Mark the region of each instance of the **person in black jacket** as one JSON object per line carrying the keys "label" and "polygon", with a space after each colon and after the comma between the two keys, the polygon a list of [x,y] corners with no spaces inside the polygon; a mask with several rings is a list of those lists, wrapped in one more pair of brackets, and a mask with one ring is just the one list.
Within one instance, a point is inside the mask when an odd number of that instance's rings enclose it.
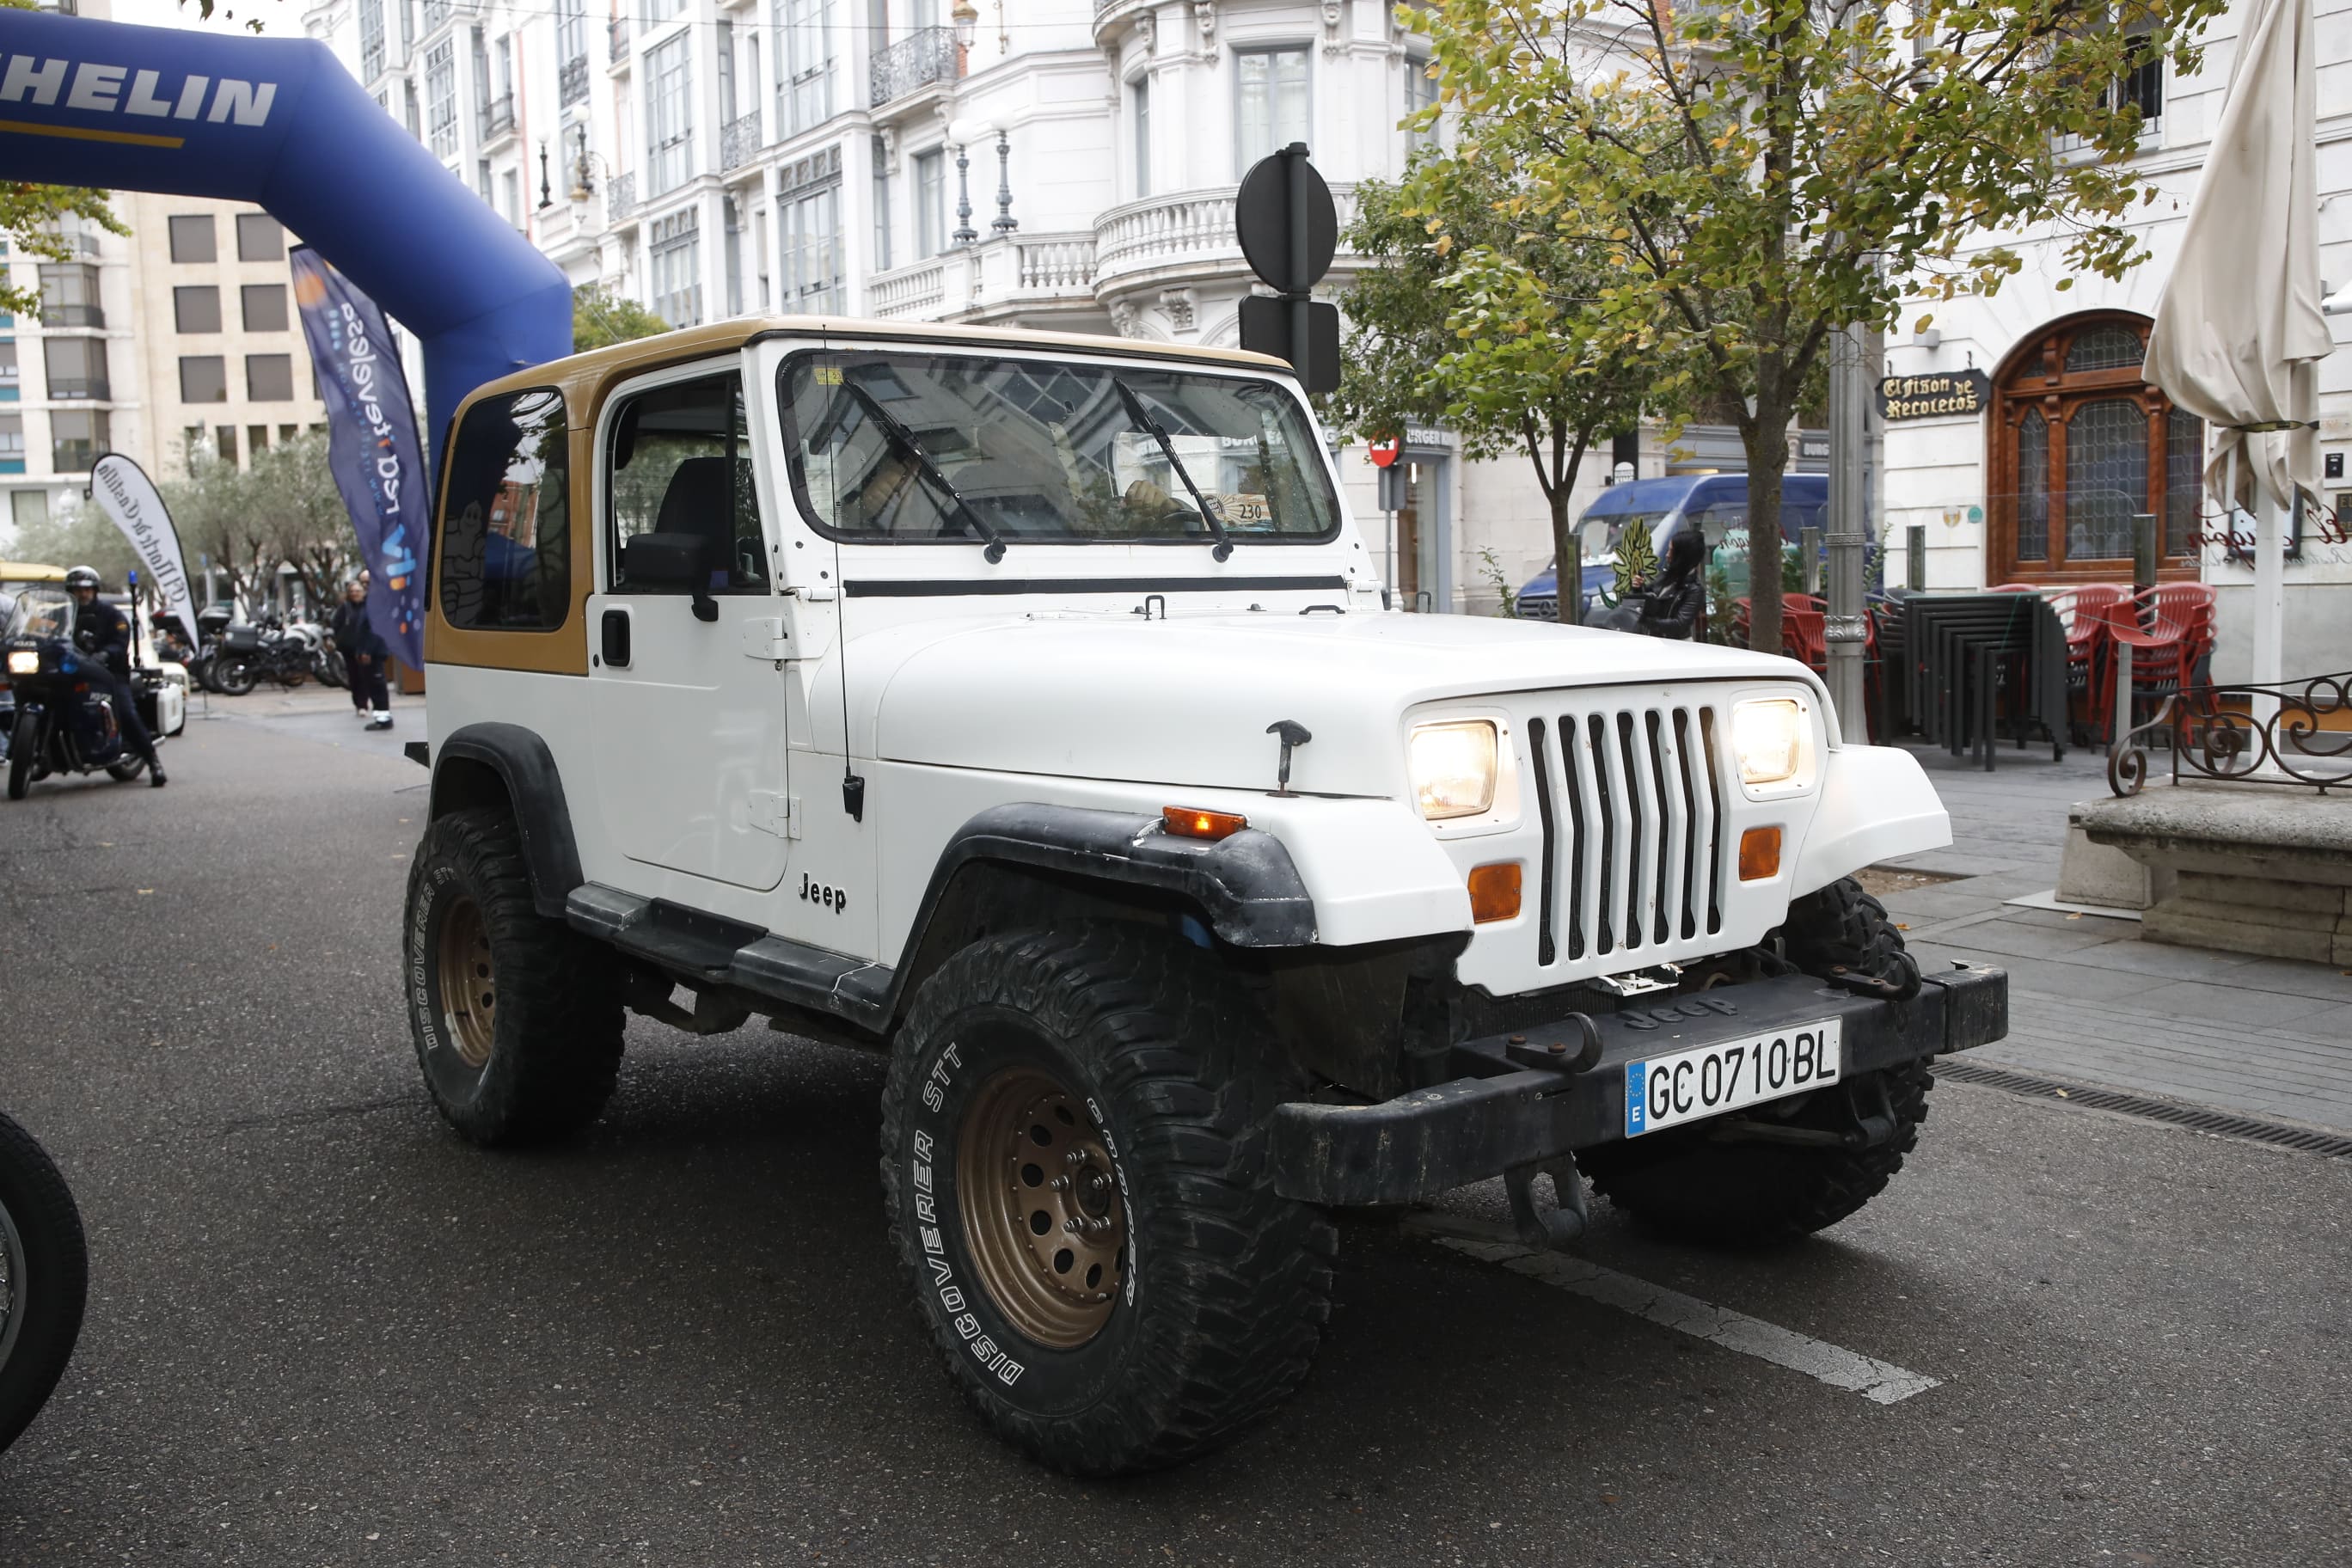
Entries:
{"label": "person in black jacket", "polygon": [[139,713],[137,700],[128,681],[132,628],[125,614],[98,598],[101,581],[93,568],[82,564],[69,569],[64,583],[76,605],[73,639],[78,648],[97,660],[108,681],[117,722],[130,751],[146,760],[152,788],[165,785],[166,778],[152,738]]}
{"label": "person in black jacket", "polygon": [[1669,540],[1664,568],[1654,581],[1642,586],[1636,629],[1643,635],[1677,640],[1703,640],[1705,633],[1705,596],[1704,566],[1707,552],[1698,526],[1686,523]]}
{"label": "person in black jacket", "polygon": [[370,730],[393,728],[386,674],[389,647],[370,624],[366,611],[368,576],[364,574],[347,584],[345,600],[336,607],[329,626],[338,649],[343,654],[355,710],[368,718]]}

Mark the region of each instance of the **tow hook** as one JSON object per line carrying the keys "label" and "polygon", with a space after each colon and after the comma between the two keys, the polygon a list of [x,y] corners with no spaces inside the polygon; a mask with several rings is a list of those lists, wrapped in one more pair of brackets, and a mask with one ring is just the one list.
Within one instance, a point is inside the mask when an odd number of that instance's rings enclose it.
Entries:
{"label": "tow hook", "polygon": [[1849,1148],[1868,1149],[1883,1146],[1895,1136],[1897,1121],[1886,1086],[1885,1074],[1874,1072],[1845,1080],[1843,1086],[1855,1125],[1843,1135]]}
{"label": "tow hook", "polygon": [[[1564,1157],[1549,1164],[1529,1164],[1510,1168],[1503,1173],[1514,1224],[1521,1241],[1531,1248],[1568,1251],[1585,1232],[1590,1219],[1582,1181],[1571,1159]],[[1533,1178],[1540,1173],[1550,1175],[1554,1195],[1553,1201],[1539,1204],[1532,1190]]]}
{"label": "tow hook", "polygon": [[1891,960],[1897,968],[1897,976],[1892,979],[1851,969],[1843,965],[1832,966],[1828,978],[1830,983],[1862,996],[1886,1001],[1906,1001],[1916,996],[1922,984],[1917,964],[1906,953],[1891,954]]}

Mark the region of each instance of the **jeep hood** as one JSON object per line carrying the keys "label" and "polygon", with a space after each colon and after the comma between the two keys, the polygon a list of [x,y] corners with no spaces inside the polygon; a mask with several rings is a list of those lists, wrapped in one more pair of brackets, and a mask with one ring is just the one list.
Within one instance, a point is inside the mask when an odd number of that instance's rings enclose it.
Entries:
{"label": "jeep hood", "polygon": [[1517,691],[1743,679],[1801,680],[1827,699],[1804,666],[1772,655],[1593,629],[1458,616],[1241,614],[1145,620],[1125,613],[904,626],[856,639],[849,650],[850,680],[870,694],[875,754],[886,760],[951,767],[1212,788],[1272,789],[1279,743],[1265,731],[1279,720],[1296,720],[1314,737],[1295,753],[1291,788],[1306,794],[1388,796],[1404,793],[1402,735],[1407,713],[1420,705]]}

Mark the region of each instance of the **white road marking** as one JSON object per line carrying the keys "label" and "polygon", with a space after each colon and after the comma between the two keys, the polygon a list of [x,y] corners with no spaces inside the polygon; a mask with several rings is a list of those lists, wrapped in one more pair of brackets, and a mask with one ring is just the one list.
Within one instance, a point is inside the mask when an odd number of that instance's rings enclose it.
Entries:
{"label": "white road marking", "polygon": [[1939,1385],[1940,1381],[1567,1255],[1528,1248],[1495,1227],[1448,1215],[1427,1214],[1407,1216],[1402,1226],[1460,1253],[1618,1309],[1708,1342],[1796,1371],[1881,1405],[1892,1405]]}

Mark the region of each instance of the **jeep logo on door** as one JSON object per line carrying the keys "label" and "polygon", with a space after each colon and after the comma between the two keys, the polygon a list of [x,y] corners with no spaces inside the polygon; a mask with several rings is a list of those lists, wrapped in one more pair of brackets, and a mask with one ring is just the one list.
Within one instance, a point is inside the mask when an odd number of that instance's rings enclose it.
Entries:
{"label": "jeep logo on door", "polygon": [[845,890],[815,881],[804,874],[799,895],[800,899],[830,910],[838,914],[845,910]]}

